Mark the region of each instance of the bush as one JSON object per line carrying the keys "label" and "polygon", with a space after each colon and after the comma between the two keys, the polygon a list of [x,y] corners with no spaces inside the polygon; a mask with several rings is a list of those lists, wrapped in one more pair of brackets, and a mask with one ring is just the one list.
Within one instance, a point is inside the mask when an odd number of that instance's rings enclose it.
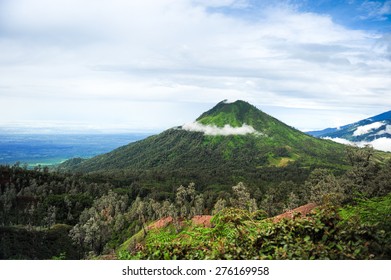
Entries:
{"label": "bush", "polygon": [[306,260],[317,259],[391,259],[391,219],[390,221],[391,194],[385,197],[362,201],[356,205],[340,209],[330,206],[322,206],[314,212],[302,218],[299,214],[292,219],[284,219],[276,223],[269,219],[263,219],[264,215],[261,211],[250,214],[247,210],[230,208],[220,211],[212,220],[213,228],[206,228],[189,224],[184,226],[183,230],[179,233],[171,226],[149,232],[140,251],[130,258],[147,259],[265,259],[302,259]]}

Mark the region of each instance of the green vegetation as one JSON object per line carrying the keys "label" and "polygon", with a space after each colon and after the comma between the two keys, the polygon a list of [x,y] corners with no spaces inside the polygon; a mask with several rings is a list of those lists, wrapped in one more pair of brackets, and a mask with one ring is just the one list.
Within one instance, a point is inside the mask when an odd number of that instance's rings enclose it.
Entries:
{"label": "green vegetation", "polygon": [[77,175],[68,175],[51,172],[46,168],[37,167],[32,171],[18,165],[13,166],[0,166],[0,259],[49,259],[61,256],[68,259],[78,259],[84,256],[82,251],[72,243],[69,232],[77,222],[81,213],[92,205],[94,199],[101,196],[114,186],[110,184],[94,183]]}
{"label": "green vegetation", "polygon": [[170,129],[151,137],[119,148],[111,152],[87,160],[75,159],[66,162],[60,166],[60,170],[88,173],[99,176],[122,185],[136,183],[140,185],[144,192],[157,192],[167,198],[172,195],[172,187],[196,181],[198,190],[217,192],[221,190],[226,190],[239,181],[243,181],[250,186],[263,186],[263,188],[272,188],[284,181],[292,181],[297,184],[302,184],[314,168],[327,168],[339,173],[345,172],[349,164],[346,159],[345,146],[334,142],[315,138],[286,125],[245,102],[238,101],[230,104],[220,103],[197,119],[201,123],[219,126],[228,124],[232,126],[251,125],[257,130],[259,134],[218,136],[207,136],[200,132],[193,132],[184,130],[179,127]]}
{"label": "green vegetation", "polygon": [[37,228],[17,226],[0,226],[0,249],[0,259],[22,259],[26,260],[33,259],[79,259],[83,257],[79,249],[73,244],[71,239],[68,234],[72,226],[63,224],[56,224],[49,228]]}
{"label": "green vegetation", "polygon": [[[118,254],[119,258],[146,259],[256,259],[389,259],[391,255],[390,207],[391,203],[391,194],[386,197],[365,201],[356,205],[338,210],[329,206],[323,206],[304,218],[299,216],[292,219],[284,219],[275,223],[268,219],[260,220],[254,219],[249,211],[232,208],[226,208],[213,218],[213,228],[207,228],[190,224],[186,224],[179,233],[173,226],[150,231],[142,244],[135,249],[132,254],[128,251],[120,250]],[[382,211],[373,216],[373,219],[369,221],[361,216],[363,209],[367,209],[368,205],[385,207],[388,211]],[[344,216],[349,211],[349,217]]]}
{"label": "green vegetation", "polygon": [[108,170],[158,170],[162,173],[172,170],[182,169],[185,173],[189,170],[197,170],[208,171],[223,165],[231,170],[243,170],[243,175],[256,167],[273,165],[285,157],[285,163],[298,161],[301,166],[319,165],[327,165],[336,168],[344,168],[346,164],[344,154],[344,146],[331,141],[317,139],[290,127],[243,101],[238,101],[229,105],[222,102],[200,116],[197,121],[203,124],[220,126],[229,125],[236,127],[245,124],[253,126],[261,135],[204,136],[202,132],[192,132],[177,128],[169,129],[158,135],[152,136],[144,140],[132,143],[117,149],[109,153],[87,160],[74,159],[63,164],[62,169],[88,172]]}
{"label": "green vegetation", "polygon": [[[343,259],[389,258],[391,190],[391,162],[380,163],[374,156],[374,150],[366,149],[348,149],[346,154],[351,166],[345,173],[336,173],[326,169],[314,169],[302,184],[286,179],[268,188],[261,185],[257,186],[239,183],[228,189],[202,191],[195,183],[173,188],[172,195],[144,191],[138,177],[128,186],[104,176],[93,175],[75,175],[51,172],[47,169],[28,170],[19,166],[0,166],[1,207],[0,216],[1,246],[0,259],[70,259],[97,256],[117,250],[117,258],[187,258],[202,259],[206,258],[241,259],[245,258],[300,259],[322,258]],[[314,201],[323,206],[316,212],[308,217],[274,223],[266,219],[309,202]],[[188,223],[194,215],[215,214],[212,222],[215,227],[207,228]],[[167,227],[152,229],[151,225],[157,220],[171,217]],[[286,168],[275,168],[276,172],[288,172]]]}
{"label": "green vegetation", "polygon": [[[177,224],[174,222],[160,228],[154,228],[135,239],[122,245],[116,255],[122,259],[322,259],[389,259],[391,255],[391,182],[390,174],[391,162],[380,166],[375,163],[372,158],[373,151],[369,148],[361,150],[348,150],[352,165],[351,169],[342,176],[336,177],[327,169],[315,169],[304,184],[304,194],[292,192],[283,199],[266,194],[260,204],[262,210],[258,210],[257,202],[242,183],[232,188],[232,194],[227,199],[221,198],[215,204],[215,215],[212,220],[212,227],[205,227],[192,223],[189,216],[179,216],[181,223]],[[291,209],[307,201],[316,202],[320,206],[304,218],[297,213],[292,219],[273,220],[266,217],[275,215],[275,208],[284,201],[284,209]],[[178,220],[178,215],[173,220]]]}
{"label": "green vegetation", "polygon": [[[198,121],[215,125],[229,124],[239,126],[245,123],[254,127],[260,134],[217,136],[207,136],[202,133],[175,128],[88,160],[76,159],[65,162],[58,171],[38,166],[32,171],[20,166],[0,166],[0,259],[58,259],[97,258],[101,255],[117,253],[117,258],[186,259],[313,259],[346,259],[389,258],[391,170],[390,154],[377,152],[369,148],[358,149],[311,137],[292,128],[267,115],[245,102],[239,101],[231,104],[221,103],[201,116]],[[270,218],[309,202],[315,202],[320,206],[316,212],[308,216],[273,223]],[[191,223],[194,216],[214,215],[212,228]],[[159,219],[160,227],[154,226]]]}

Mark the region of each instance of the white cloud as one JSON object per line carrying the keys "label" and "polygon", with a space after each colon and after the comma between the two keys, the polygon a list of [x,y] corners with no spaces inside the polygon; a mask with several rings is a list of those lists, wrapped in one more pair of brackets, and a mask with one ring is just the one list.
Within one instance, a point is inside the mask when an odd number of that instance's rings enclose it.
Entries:
{"label": "white cloud", "polygon": [[391,15],[391,1],[387,0],[388,1],[371,1],[365,0],[361,6],[361,10],[366,14],[361,16],[361,19],[370,19],[380,21],[387,20],[387,16]]}
{"label": "white cloud", "polygon": [[391,125],[386,125],[385,129],[376,133],[376,135],[382,135],[387,134],[391,135]]}
{"label": "white cloud", "polygon": [[380,150],[384,151],[391,152],[391,138],[387,138],[384,137],[376,139],[369,143],[374,147],[374,148]]}
{"label": "white cloud", "polygon": [[340,138],[336,138],[324,137],[323,139],[331,140],[338,143],[348,145],[362,147],[366,147],[364,146],[369,145],[373,147],[374,149],[389,152],[391,152],[391,138],[384,138],[386,137],[379,138],[369,142],[367,141],[354,142],[344,139]]}
{"label": "white cloud", "polygon": [[358,144],[357,143],[350,141],[346,139],[340,138],[323,137],[321,138],[327,140],[331,140],[333,141],[341,144],[354,146]]}
{"label": "white cloud", "polygon": [[248,3],[248,0],[193,0],[193,3],[206,7],[213,7],[211,8],[223,7],[242,8],[247,7],[251,4]]}
{"label": "white cloud", "polygon": [[377,129],[384,125],[384,122],[376,122],[366,125],[357,127],[355,131],[353,132],[353,136],[360,136],[368,133],[373,130]]}
{"label": "white cloud", "polygon": [[219,135],[223,136],[234,135],[238,135],[255,134],[259,135],[262,134],[258,132],[251,126],[244,124],[240,127],[233,127],[227,124],[222,127],[218,127],[214,125],[204,125],[200,123],[196,122],[192,122],[194,123],[188,123],[183,125],[182,128],[184,130],[198,132],[202,132],[206,135],[215,136]]}
{"label": "white cloud", "polygon": [[[198,0],[150,0],[138,1],[116,0],[57,0],[2,0],[0,4],[0,101],[2,105],[2,121],[11,121],[51,119],[57,110],[50,106],[60,106],[60,111],[72,113],[65,117],[72,121],[83,120],[99,123],[109,119],[114,123],[121,122],[151,127],[158,123],[163,128],[171,126],[170,120],[190,121],[194,119],[195,107],[209,109],[212,105],[224,99],[245,99],[261,108],[274,105],[276,117],[283,116],[285,108],[291,108],[297,116],[306,110],[314,109],[326,113],[331,111],[359,118],[366,109],[368,115],[374,115],[391,107],[391,65],[388,44],[379,46],[377,42],[384,41],[384,36],[363,31],[347,29],[335,23],[330,16],[301,12],[287,5],[258,9],[257,18],[250,20],[237,14],[212,13],[210,8],[228,7],[239,9],[248,5],[248,1],[221,0],[208,1]],[[285,120],[292,126],[321,128],[332,125],[334,115],[329,114],[330,124],[325,123],[326,117],[316,123],[314,118],[303,118],[300,123],[291,117]],[[142,102],[145,107],[131,105],[128,110],[129,117],[124,117],[123,104]],[[152,114],[156,103],[161,103],[159,114]],[[111,104],[103,111],[102,100]],[[90,114],[83,113],[84,105]],[[37,100],[32,107],[30,99]],[[144,117],[149,109],[150,117]],[[178,107],[184,110],[171,110]]]}
{"label": "white cloud", "polygon": [[233,100],[226,99],[222,101],[224,102],[222,103],[227,104],[231,104],[237,101],[237,99],[231,99]]}

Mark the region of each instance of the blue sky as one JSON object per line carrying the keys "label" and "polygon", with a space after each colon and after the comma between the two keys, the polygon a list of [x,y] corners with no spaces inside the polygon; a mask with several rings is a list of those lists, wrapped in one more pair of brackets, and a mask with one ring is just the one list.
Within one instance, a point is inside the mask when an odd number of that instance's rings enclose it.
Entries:
{"label": "blue sky", "polygon": [[1,109],[0,128],[11,130],[98,132],[157,131],[190,122],[221,100],[243,99],[292,126],[305,130],[339,126],[390,110],[391,102],[391,1],[365,1],[294,0],[290,1],[254,0],[149,0],[137,1],[115,0],[56,0],[0,0],[0,103]]}
{"label": "blue sky", "polygon": [[228,13],[242,18],[245,16],[249,19],[254,20],[259,13],[258,9],[266,8],[272,6],[288,7],[299,12],[312,13],[331,16],[334,22],[345,26],[349,28],[384,31],[390,30],[391,26],[390,21],[391,11],[391,5],[390,1],[340,0],[300,0],[282,1],[266,0],[262,1],[256,0],[248,1],[236,1],[236,6],[214,7],[209,8],[210,11]]}

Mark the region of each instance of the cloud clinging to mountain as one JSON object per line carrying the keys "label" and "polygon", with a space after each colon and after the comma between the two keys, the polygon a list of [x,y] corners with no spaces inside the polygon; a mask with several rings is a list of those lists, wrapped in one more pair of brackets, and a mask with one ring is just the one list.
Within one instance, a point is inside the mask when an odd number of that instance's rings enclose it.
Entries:
{"label": "cloud clinging to mountain", "polygon": [[353,142],[346,139],[341,138],[337,138],[325,137],[323,139],[331,140],[338,143],[347,145],[360,147],[364,147],[367,145],[371,146],[375,149],[384,151],[389,152],[391,152],[391,138],[381,137],[383,138],[378,138],[372,141],[363,141]]}
{"label": "cloud clinging to mountain", "polygon": [[204,125],[200,123],[196,122],[191,123],[183,124],[182,129],[189,131],[200,132],[202,132],[206,135],[215,136],[222,135],[220,136],[236,135],[257,134],[261,134],[255,130],[252,126],[244,124],[240,127],[233,127],[229,125],[228,124],[223,127],[218,127],[214,125]]}
{"label": "cloud clinging to mountain", "polygon": [[368,133],[373,130],[377,129],[384,125],[384,122],[376,122],[366,125],[357,127],[355,131],[353,132],[353,136],[360,136]]}

